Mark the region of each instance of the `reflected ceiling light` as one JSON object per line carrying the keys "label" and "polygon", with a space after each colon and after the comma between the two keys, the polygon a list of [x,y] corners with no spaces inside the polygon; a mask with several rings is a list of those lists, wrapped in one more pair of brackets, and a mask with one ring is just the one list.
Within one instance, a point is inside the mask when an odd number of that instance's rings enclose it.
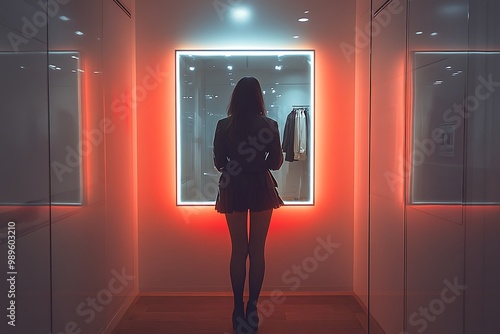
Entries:
{"label": "reflected ceiling light", "polygon": [[309,19],[304,17],[300,18],[297,20],[300,22],[305,22],[309,21]]}
{"label": "reflected ceiling light", "polygon": [[433,32],[429,35],[433,36],[437,36],[439,34],[437,32]]}
{"label": "reflected ceiling light", "polygon": [[81,31],[75,31],[75,34],[81,36],[85,34]]}
{"label": "reflected ceiling light", "polygon": [[250,16],[250,12],[247,8],[243,7],[237,7],[232,10],[232,16],[236,21],[243,22],[248,20]]}
{"label": "reflected ceiling light", "polygon": [[465,3],[453,3],[453,5],[450,1],[450,4],[440,6],[439,10],[438,11],[441,15],[450,17],[454,16],[457,17],[461,17],[469,11],[469,5]]}
{"label": "reflected ceiling light", "polygon": [[441,80],[436,80],[434,83],[434,85],[439,85],[443,84],[443,81]]}
{"label": "reflected ceiling light", "polygon": [[233,66],[229,65],[227,67],[228,70],[233,70]]}
{"label": "reflected ceiling light", "polygon": [[72,55],[71,58],[77,60],[79,60],[79,57],[74,55]]}
{"label": "reflected ceiling light", "polygon": [[192,66],[190,67],[189,68],[190,71],[194,71],[195,69],[196,68]]}
{"label": "reflected ceiling light", "polygon": [[299,35],[294,35],[293,37],[294,39],[298,39],[299,37]]}
{"label": "reflected ceiling light", "polygon": [[307,14],[311,11],[307,10],[303,12],[305,13],[303,14]]}
{"label": "reflected ceiling light", "polygon": [[452,66],[447,66],[446,68],[447,70],[451,70],[452,68]]}
{"label": "reflected ceiling light", "polygon": [[276,65],[275,68],[275,70],[281,71],[282,69],[282,65]]}
{"label": "reflected ceiling light", "polygon": [[25,69],[25,67],[24,66],[20,66],[21,69]]}
{"label": "reflected ceiling light", "polygon": [[62,16],[59,16],[59,19],[63,21],[69,21],[70,19],[70,18],[64,15],[60,15]]}
{"label": "reflected ceiling light", "polygon": [[424,33],[422,31],[418,31],[414,34],[418,35],[422,35]]}

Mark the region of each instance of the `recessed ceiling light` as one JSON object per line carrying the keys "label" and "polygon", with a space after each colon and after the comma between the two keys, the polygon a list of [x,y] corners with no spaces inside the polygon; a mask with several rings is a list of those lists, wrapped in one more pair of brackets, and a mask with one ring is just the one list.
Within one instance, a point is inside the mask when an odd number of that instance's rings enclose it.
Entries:
{"label": "recessed ceiling light", "polygon": [[232,15],[234,19],[241,22],[246,21],[248,20],[250,16],[250,12],[247,8],[243,7],[237,7],[232,10]]}
{"label": "recessed ceiling light", "polygon": [[300,18],[297,20],[300,22],[305,22],[309,21],[309,19],[304,17]]}
{"label": "recessed ceiling light", "polygon": [[298,39],[299,37],[299,35],[294,35],[293,37],[294,39]]}
{"label": "recessed ceiling light", "polygon": [[447,66],[446,68],[447,70],[451,70],[452,68],[452,66]]}
{"label": "recessed ceiling light", "polygon": [[63,21],[69,21],[70,19],[70,18],[64,15],[60,15],[62,16],[59,16],[59,19]]}
{"label": "recessed ceiling light", "polygon": [[307,14],[311,11],[307,10],[303,12],[305,13],[303,14]]}
{"label": "recessed ceiling light", "polygon": [[228,66],[227,67],[228,70],[233,70],[233,66],[230,65]]}
{"label": "recessed ceiling light", "polygon": [[422,35],[424,33],[422,31],[418,31],[414,34],[418,35]]}
{"label": "recessed ceiling light", "polygon": [[276,67],[275,65],[275,70],[281,71],[282,69],[282,65],[277,65]]}
{"label": "recessed ceiling light", "polygon": [[433,32],[429,35],[433,36],[437,36],[439,34],[437,32]]}
{"label": "recessed ceiling light", "polygon": [[194,71],[195,69],[196,68],[192,66],[190,67],[189,68],[190,71]]}
{"label": "recessed ceiling light", "polygon": [[75,34],[81,36],[85,34],[81,31],[75,31]]}

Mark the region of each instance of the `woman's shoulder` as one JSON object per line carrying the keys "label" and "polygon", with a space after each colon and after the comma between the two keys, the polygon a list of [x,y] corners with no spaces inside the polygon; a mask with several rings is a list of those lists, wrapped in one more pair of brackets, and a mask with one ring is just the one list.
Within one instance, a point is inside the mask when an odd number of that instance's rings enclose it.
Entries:
{"label": "woman's shoulder", "polygon": [[218,120],[216,129],[218,130],[222,130],[226,128],[228,128],[227,127],[229,123],[230,117],[226,117],[219,120]]}
{"label": "woman's shoulder", "polygon": [[278,123],[273,119],[267,116],[262,116],[261,114],[261,118],[266,121],[267,124],[273,128],[277,127]]}

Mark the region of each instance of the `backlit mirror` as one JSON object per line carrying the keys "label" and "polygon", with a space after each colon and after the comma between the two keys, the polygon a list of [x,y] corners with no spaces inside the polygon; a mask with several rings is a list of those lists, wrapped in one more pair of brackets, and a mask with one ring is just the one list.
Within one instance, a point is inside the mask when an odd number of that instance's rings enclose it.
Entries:
{"label": "backlit mirror", "polygon": [[253,76],[258,79],[262,87],[265,104],[269,117],[278,122],[281,142],[283,143],[283,134],[288,120],[290,126],[292,117],[298,113],[306,113],[308,118],[307,133],[307,153],[299,158],[283,153],[285,160],[280,170],[272,172],[278,183],[278,190],[285,203],[289,205],[313,205],[314,182],[314,51],[176,51],[176,75],[177,81],[176,94],[177,162],[177,205],[214,205],[217,193],[220,174],[215,168],[213,162],[213,141],[216,124],[221,119],[227,116],[227,109],[234,86],[243,76]]}

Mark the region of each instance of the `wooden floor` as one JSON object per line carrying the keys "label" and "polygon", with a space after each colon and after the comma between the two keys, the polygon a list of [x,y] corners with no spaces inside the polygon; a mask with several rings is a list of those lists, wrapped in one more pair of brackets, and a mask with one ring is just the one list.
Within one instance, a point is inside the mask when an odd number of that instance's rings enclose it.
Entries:
{"label": "wooden floor", "polygon": [[[231,315],[233,307],[232,297],[220,296],[142,296],[137,298],[121,320],[112,334],[232,334]],[[259,300],[259,304],[260,323],[258,334],[366,334],[367,315],[354,297],[345,295],[339,296],[281,296],[281,304],[273,303],[270,297],[262,296]]]}

